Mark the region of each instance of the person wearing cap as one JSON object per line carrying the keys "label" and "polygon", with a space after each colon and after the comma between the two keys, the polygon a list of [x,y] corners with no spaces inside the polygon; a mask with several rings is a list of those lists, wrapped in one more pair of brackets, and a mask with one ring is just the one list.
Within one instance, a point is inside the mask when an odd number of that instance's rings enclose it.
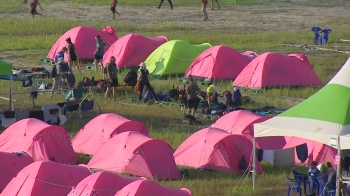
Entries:
{"label": "person wearing cap", "polygon": [[232,94],[232,106],[240,106],[241,104],[242,96],[240,90],[236,87],[235,86]]}
{"label": "person wearing cap", "polygon": [[94,57],[95,71],[98,71],[98,66],[100,62],[101,67],[101,71],[103,74],[103,66],[102,61],[104,54],[104,52],[106,44],[102,42],[101,38],[98,34],[95,38],[96,40],[96,49],[94,53]]}
{"label": "person wearing cap", "polygon": [[200,92],[201,91],[198,86],[198,85],[194,83],[194,81],[192,77],[189,77],[188,82],[189,80],[189,85],[188,85],[186,90],[187,100],[187,114],[190,115],[194,116],[195,115],[195,111],[197,107],[197,102],[198,97],[197,96]]}
{"label": "person wearing cap", "polygon": [[59,58],[65,59],[64,58],[64,54],[68,51],[67,47],[63,47],[57,54],[56,52],[55,59],[55,63],[57,63]]}
{"label": "person wearing cap", "polygon": [[157,97],[156,93],[155,93],[153,88],[150,84],[149,79],[149,72],[146,67],[146,64],[143,62],[139,65],[140,69],[140,73],[138,79],[139,82],[140,80],[140,84],[139,101],[143,100],[142,99],[142,96],[145,85],[146,87],[152,95],[153,97],[156,101],[158,100]]}
{"label": "person wearing cap", "polygon": [[73,62],[76,67],[79,73],[81,74],[81,72],[78,61],[78,57],[77,52],[75,48],[75,46],[72,42],[70,38],[67,38],[66,40],[67,44],[68,54],[68,64],[70,69],[72,70]]}
{"label": "person wearing cap", "polygon": [[116,7],[118,2],[118,0],[112,0],[111,4],[111,8],[110,9],[112,12],[113,16],[113,20],[117,19],[116,18],[115,16],[116,12],[119,16],[120,13],[116,11]]}
{"label": "person wearing cap", "polygon": [[106,78],[108,82],[108,85],[105,94],[105,98],[107,98],[109,94],[111,87],[113,91],[113,100],[117,99],[116,98],[116,92],[118,85],[117,70],[117,66],[115,62],[115,57],[113,56],[110,57],[110,61],[106,66]]}
{"label": "person wearing cap", "polygon": [[218,94],[216,93],[218,93],[218,89],[216,85],[212,84],[207,88],[207,92],[206,96],[207,102],[210,107],[211,103],[218,104],[218,97],[217,99]]}

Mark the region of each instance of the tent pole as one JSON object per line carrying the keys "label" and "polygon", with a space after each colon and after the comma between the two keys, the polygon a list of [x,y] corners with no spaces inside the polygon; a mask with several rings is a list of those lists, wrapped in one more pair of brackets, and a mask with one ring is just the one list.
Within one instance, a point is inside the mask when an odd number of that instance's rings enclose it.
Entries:
{"label": "tent pole", "polygon": [[336,177],[337,175],[336,184],[336,196],[340,196],[340,185],[341,169],[341,157],[342,159],[341,153],[339,141],[339,136],[337,139],[337,147],[338,155],[340,158],[339,162],[337,166],[337,172]]}
{"label": "tent pole", "polygon": [[11,74],[10,79],[10,97],[11,111],[14,111],[14,106],[13,91],[13,77]]}
{"label": "tent pole", "polygon": [[254,136],[253,141],[253,157],[252,155],[253,159],[253,166],[252,181],[252,187],[254,191],[255,189],[255,182],[256,166],[256,139]]}

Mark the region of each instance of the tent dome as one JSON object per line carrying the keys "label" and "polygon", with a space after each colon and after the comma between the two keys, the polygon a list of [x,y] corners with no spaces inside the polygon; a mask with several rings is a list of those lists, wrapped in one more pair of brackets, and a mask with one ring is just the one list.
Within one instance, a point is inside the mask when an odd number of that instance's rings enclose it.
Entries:
{"label": "tent dome", "polygon": [[137,132],[131,131],[133,132],[123,132],[113,137],[103,144],[90,161],[87,166],[92,169],[98,169],[131,174],[148,178],[167,179],[180,179],[181,176],[176,166],[173,156],[173,150],[169,144],[162,140],[154,139],[148,137]]}
{"label": "tent dome", "polygon": [[161,186],[161,185],[153,181],[145,180],[138,180],[133,182],[126,186],[115,194],[114,196],[151,196],[149,195],[156,196],[192,196],[191,192],[187,188],[175,189]]}
{"label": "tent dome", "polygon": [[[92,27],[84,26],[79,26],[69,30],[60,37],[55,43],[52,47],[47,56],[48,59],[54,59],[56,54],[64,47],[67,45],[66,40],[68,38],[70,38],[75,47],[77,54],[80,60],[94,60],[94,53],[96,49],[96,45],[95,36],[99,34],[102,40],[106,45],[105,51],[118,39],[116,35],[113,35],[103,31],[96,29]],[[65,61],[68,61],[68,56],[65,54]]]}
{"label": "tent dome", "polygon": [[202,53],[195,59],[187,70],[185,74],[186,77],[191,76],[212,79],[235,79],[244,68],[251,60],[250,58],[244,55],[229,47],[225,46],[215,46],[206,50]]}
{"label": "tent dome", "polygon": [[118,68],[138,67],[140,63],[145,61],[150,54],[157,48],[169,40],[165,36],[160,36],[153,38],[148,38],[138,34],[127,34],[112,44],[106,52],[103,58],[103,64],[106,65],[109,61],[111,56],[114,56],[116,59],[116,64]]}
{"label": "tent dome", "polygon": [[212,46],[208,43],[205,43],[197,45],[193,45],[185,41],[181,40],[172,40],[163,44],[151,53],[145,61],[147,68],[152,75],[156,75],[160,76],[172,74],[184,74],[195,58],[201,53]]}
{"label": "tent dome", "polygon": [[81,129],[73,139],[72,144],[75,151],[76,152],[93,155],[97,152],[101,145],[108,141],[113,136],[123,132],[130,131],[134,131],[139,132],[147,136],[148,136],[149,132],[148,128],[140,122],[130,120],[123,117],[119,115],[112,113],[106,113],[98,116],[91,120],[84,126]]}
{"label": "tent dome", "polygon": [[[252,164],[251,156],[253,152],[253,147],[252,142],[240,135],[234,135],[220,129],[214,128],[205,128],[196,132],[187,138],[177,149],[174,154],[174,157],[177,165],[196,168],[238,173],[242,171],[243,167],[248,167],[250,162]],[[257,172],[261,174],[262,170],[259,162],[257,160]],[[240,167],[242,161],[246,163],[247,165]]]}
{"label": "tent dome", "polygon": [[67,196],[87,196],[87,194],[93,196],[94,191],[95,192],[99,195],[108,195],[112,196],[113,195],[118,191],[127,185],[137,180],[139,180],[142,178],[136,178],[121,176],[111,172],[105,172],[107,171],[103,172],[100,172],[94,173],[88,176],[77,184],[75,187]]}
{"label": "tent dome", "polygon": [[76,155],[72,147],[69,133],[63,128],[59,126],[52,126],[40,120],[32,118],[27,118],[29,119],[24,119],[17,122],[8,127],[0,136],[0,151],[5,152],[25,152],[31,155],[34,160],[50,160],[54,159],[56,162],[68,164],[72,164],[76,163],[77,159]]}
{"label": "tent dome", "polygon": [[2,191],[11,180],[16,176],[18,172],[28,165],[32,163],[33,163],[33,159],[29,155],[16,153],[12,153],[0,152],[0,171],[1,175],[0,184],[0,194]]}
{"label": "tent dome", "polygon": [[11,180],[7,185],[1,194],[2,195],[32,196],[58,196],[67,195],[71,191],[73,187],[86,177],[91,174],[87,168],[78,166],[62,164],[50,161],[38,161],[31,164],[25,167],[18,173],[16,177]]}
{"label": "tent dome", "polygon": [[321,81],[313,69],[312,65],[307,61],[303,60],[303,61],[295,57],[295,53],[293,56],[288,56],[277,53],[269,52],[260,55],[253,60],[247,65],[233,82],[233,86],[236,86],[244,88],[259,89],[266,87],[296,86],[323,86]]}

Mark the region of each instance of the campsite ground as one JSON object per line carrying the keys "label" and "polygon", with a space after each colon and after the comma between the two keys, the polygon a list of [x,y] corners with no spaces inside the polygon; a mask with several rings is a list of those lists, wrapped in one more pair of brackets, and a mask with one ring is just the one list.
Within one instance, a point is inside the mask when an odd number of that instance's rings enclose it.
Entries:
{"label": "campsite ground", "polygon": [[[277,51],[284,53],[301,52],[307,54],[317,73],[324,83],[334,76],[349,55],[333,52],[313,49],[307,51],[300,47],[288,47],[280,44],[312,44],[313,35],[310,30],[313,25],[332,29],[330,36],[330,45],[335,49],[342,45],[348,51],[347,44],[338,40],[343,39],[349,39],[350,33],[347,25],[350,15],[349,9],[350,3],[346,1],[293,0],[288,2],[279,0],[268,3],[263,0],[241,0],[237,2],[244,5],[235,6],[228,2],[222,4],[222,10],[209,11],[209,22],[201,22],[202,16],[199,0],[184,0],[174,1],[175,10],[170,10],[167,3],[159,10],[155,8],[158,1],[145,0],[141,1],[133,0],[126,2],[121,1],[118,9],[121,13],[116,21],[111,20],[109,9],[109,0],[63,0],[59,1],[47,0],[42,0],[43,12],[44,16],[31,20],[28,10],[28,5],[21,4],[13,0],[2,0],[0,8],[0,59],[10,62],[17,68],[25,67],[42,66],[39,62],[39,58],[45,57],[51,46],[61,34],[73,27],[83,25],[93,26],[100,29],[108,25],[113,26],[118,32],[119,37],[131,32],[140,33],[147,36],[165,35],[170,39],[181,39],[195,44],[206,42],[216,45],[228,45],[240,51],[253,50],[258,52]],[[286,187],[283,175],[287,170],[275,169],[269,165],[264,165],[264,174],[259,176],[257,180],[258,189],[254,194],[251,190],[251,182],[249,178],[235,190],[235,188],[241,176],[216,172],[206,172],[190,173],[190,179],[186,181],[169,181],[160,183],[173,187],[188,187],[195,196],[214,195],[222,196],[231,195],[285,195]],[[129,98],[120,98],[114,103],[104,100],[102,96],[96,94],[95,98],[104,112],[110,111],[145,123],[151,130],[151,137],[164,139],[172,145],[174,149],[192,133],[201,127],[181,125],[182,114],[178,106],[166,107],[139,105],[132,104]],[[243,92],[252,97],[254,103],[246,107],[257,107],[271,105],[276,107],[289,108],[316,92],[317,89],[306,88],[297,90],[283,89],[265,91],[257,93]],[[81,120],[70,120],[65,127],[73,136],[87,121],[94,117],[95,113],[90,113]],[[175,80],[151,81],[158,91],[167,91],[174,85],[183,85]],[[32,104],[27,95],[16,95],[16,108],[28,108]],[[37,104],[49,103],[63,100],[63,95],[56,95],[52,98],[46,95],[38,97]],[[230,82],[219,82],[220,92],[232,89]],[[0,81],[0,93],[8,93],[8,83]],[[8,102],[1,101],[0,105],[3,109],[8,106]],[[17,92],[23,90],[17,82],[15,87]],[[83,75],[95,75],[89,71]],[[119,80],[123,79],[123,73]]]}

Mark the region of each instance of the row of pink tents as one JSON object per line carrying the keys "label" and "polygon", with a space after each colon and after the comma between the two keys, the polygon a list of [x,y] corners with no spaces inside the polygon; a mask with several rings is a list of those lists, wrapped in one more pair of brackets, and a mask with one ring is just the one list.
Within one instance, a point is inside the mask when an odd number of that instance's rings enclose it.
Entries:
{"label": "row of pink tents", "polygon": [[[288,86],[322,86],[322,83],[305,55],[297,54],[293,54],[285,55],[273,52],[264,53],[260,55],[253,51],[248,51],[240,53],[232,48],[225,46],[215,46],[206,50],[198,56],[188,68],[184,76],[193,76],[210,79],[227,79],[234,80],[233,85],[238,87],[258,89],[265,87]],[[78,53],[79,58],[89,60],[93,59],[93,54],[95,50],[95,42],[93,39],[96,35],[100,35],[103,41],[107,44],[103,61],[104,64],[108,63],[111,56],[115,56],[118,68],[125,68],[137,66],[142,62],[146,60],[149,55],[161,45],[168,41],[167,37],[161,36],[153,38],[148,38],[138,34],[127,34],[119,39],[114,31],[101,31],[91,27],[81,26],[72,29],[68,31],[59,38],[48,53],[47,58],[53,59],[58,51],[64,46],[66,46],[66,38],[70,37],[75,45]]]}
{"label": "row of pink tents", "polygon": [[64,195],[71,196],[146,196],[150,195],[159,196],[169,195],[170,196],[192,196],[191,192],[187,188],[176,189],[165,187],[153,181],[150,181],[144,178],[130,177],[123,176],[110,172],[98,172],[91,174],[90,169],[83,165],[70,165],[62,164],[50,161],[40,161],[34,162],[29,155],[13,153],[8,153],[0,152],[0,157],[2,161],[0,163],[0,170],[2,175],[0,179],[0,195],[3,196],[15,195],[20,196],[62,196]]}

